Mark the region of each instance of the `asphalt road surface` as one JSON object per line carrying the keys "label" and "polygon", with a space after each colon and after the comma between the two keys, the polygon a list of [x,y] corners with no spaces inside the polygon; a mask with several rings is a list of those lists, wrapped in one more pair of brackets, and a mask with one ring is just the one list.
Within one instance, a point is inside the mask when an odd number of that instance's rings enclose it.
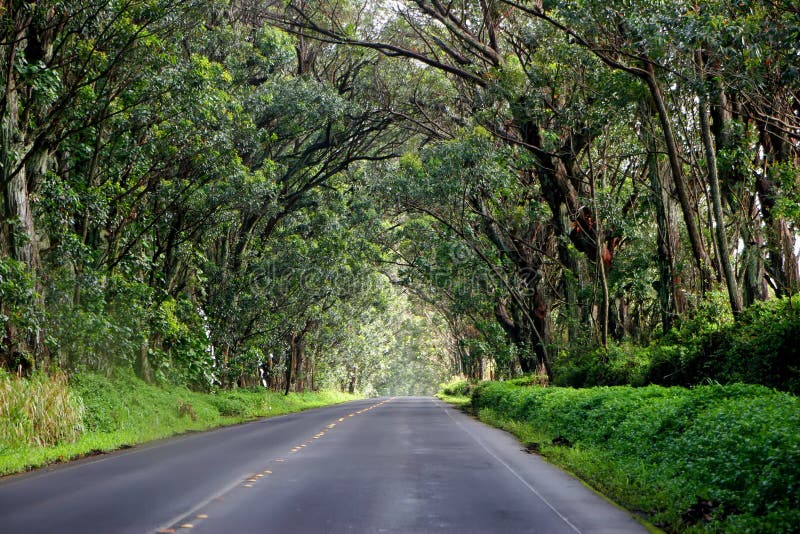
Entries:
{"label": "asphalt road surface", "polygon": [[432,397],[364,400],[177,438],[0,480],[0,533],[115,533],[119,532],[310,533],[618,533],[647,532],[628,513],[610,504],[570,476],[527,453],[508,434],[484,425]]}

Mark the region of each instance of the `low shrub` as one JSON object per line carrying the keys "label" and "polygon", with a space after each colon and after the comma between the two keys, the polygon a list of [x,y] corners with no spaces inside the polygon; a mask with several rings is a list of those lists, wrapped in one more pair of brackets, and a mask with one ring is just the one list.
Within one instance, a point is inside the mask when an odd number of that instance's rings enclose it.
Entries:
{"label": "low shrub", "polygon": [[581,349],[574,352],[566,351],[554,362],[554,384],[560,386],[579,387],[657,384],[667,386],[690,386],[713,383],[729,384],[738,383],[759,384],[800,395],[800,314],[800,295],[792,299],[786,298],[757,303],[749,307],[735,320],[719,308],[714,299],[676,329],[649,346],[639,347],[628,344],[610,344],[607,348]]}
{"label": "low shrub", "polygon": [[667,337],[660,350],[654,350],[645,379],[651,383],[688,386],[701,383],[718,382],[723,384],[740,382],[764,385],[796,394],[800,393],[800,345],[797,341],[800,337],[800,295],[792,299],[786,298],[757,303],[749,307],[734,321],[727,321],[715,328],[700,328],[697,320],[690,321],[680,330]]}
{"label": "low shrub", "polygon": [[449,383],[440,385],[440,391],[446,395],[451,396],[467,396],[471,395],[474,385],[474,383],[461,379],[456,379]]}
{"label": "low shrub", "polygon": [[[678,387],[601,387],[585,389],[520,387],[514,384],[493,382],[477,387],[472,403],[482,416],[500,422],[521,421],[545,441],[535,447],[632,509],[645,510],[655,521],[671,530],[687,530],[737,532],[792,532],[800,518],[800,402],[799,398],[756,385],[708,385],[689,389]],[[694,518],[691,511],[704,506],[703,513]]]}
{"label": "low shrub", "polygon": [[237,416],[241,417],[246,416],[249,412],[248,405],[242,399],[223,394],[215,393],[216,394],[209,395],[207,399],[209,403],[217,409],[222,416]]}

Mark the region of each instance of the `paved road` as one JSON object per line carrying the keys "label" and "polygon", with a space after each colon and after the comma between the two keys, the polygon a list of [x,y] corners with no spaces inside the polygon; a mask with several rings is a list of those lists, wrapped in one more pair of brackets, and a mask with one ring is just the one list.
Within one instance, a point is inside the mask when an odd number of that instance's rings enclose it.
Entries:
{"label": "paved road", "polygon": [[520,450],[519,444],[504,432],[489,428],[433,398],[399,398],[365,400],[198,434],[193,434],[0,481],[0,533],[120,533],[174,532],[345,533],[611,533],[646,532],[628,513],[612,506],[566,474]]}

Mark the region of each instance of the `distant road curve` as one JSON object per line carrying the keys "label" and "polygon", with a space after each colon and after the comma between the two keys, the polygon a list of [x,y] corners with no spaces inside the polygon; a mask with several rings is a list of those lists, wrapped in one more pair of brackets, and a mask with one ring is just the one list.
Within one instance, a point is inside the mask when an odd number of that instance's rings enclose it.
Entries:
{"label": "distant road curve", "polygon": [[364,400],[172,439],[0,480],[0,533],[146,533],[150,532],[369,533],[615,533],[642,533],[647,531],[625,511],[613,506],[568,475],[520,449],[519,444],[506,433],[482,424],[433,398],[407,397]]}

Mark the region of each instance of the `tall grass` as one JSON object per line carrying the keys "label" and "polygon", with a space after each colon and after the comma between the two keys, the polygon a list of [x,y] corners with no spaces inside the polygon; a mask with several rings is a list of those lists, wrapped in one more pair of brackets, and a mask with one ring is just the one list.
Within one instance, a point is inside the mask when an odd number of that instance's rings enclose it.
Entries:
{"label": "tall grass", "polygon": [[83,405],[80,399],[69,390],[66,376],[60,372],[53,374],[36,373],[30,378],[20,378],[0,370],[0,451],[27,446],[50,446],[73,441],[78,438],[83,429]]}

